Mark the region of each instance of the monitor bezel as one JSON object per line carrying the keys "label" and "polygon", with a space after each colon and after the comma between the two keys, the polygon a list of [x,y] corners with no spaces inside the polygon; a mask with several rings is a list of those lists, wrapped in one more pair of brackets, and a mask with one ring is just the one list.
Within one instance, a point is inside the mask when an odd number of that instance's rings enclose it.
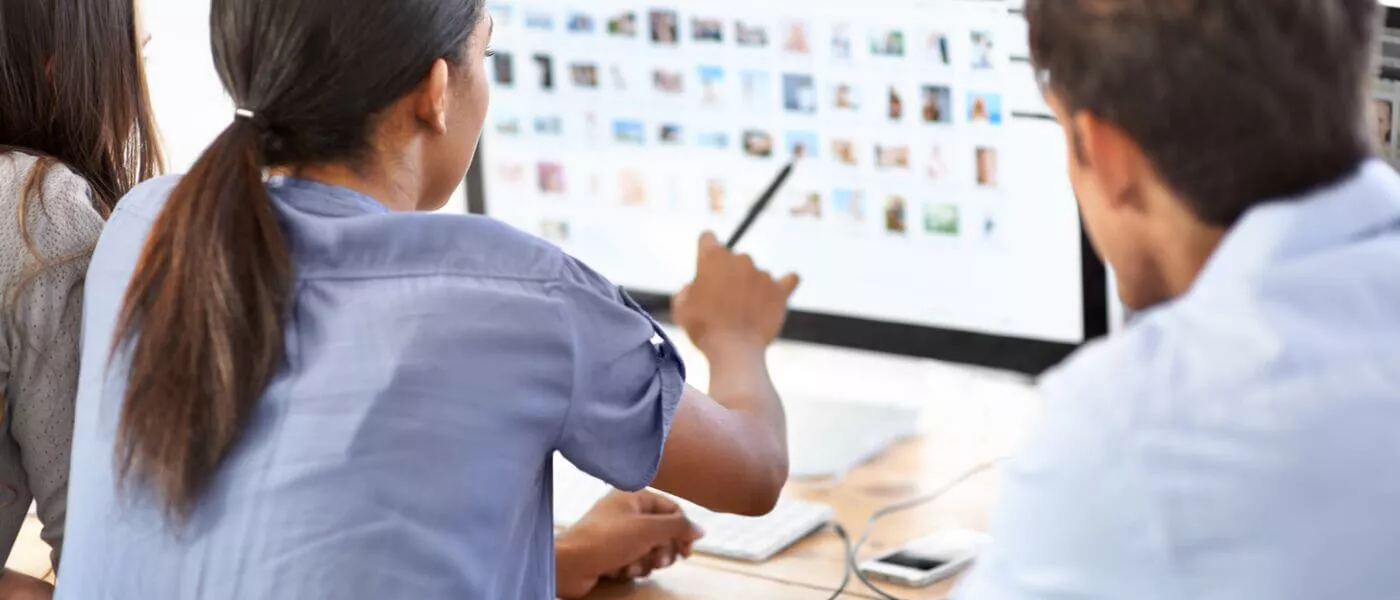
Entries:
{"label": "monitor bezel", "polygon": [[[1062,343],[891,321],[882,321],[806,311],[792,311],[781,334],[784,339],[944,361],[1016,372],[1031,375],[1039,375],[1063,361],[1084,344]],[[1080,221],[1084,340],[1088,343],[1107,334],[1109,325],[1108,273],[1084,232],[1082,217]],[[483,172],[487,145],[483,139],[478,144],[474,161],[466,177],[466,203],[470,214],[489,216]],[[669,321],[670,294],[653,290],[626,288],[629,293],[660,320]]]}

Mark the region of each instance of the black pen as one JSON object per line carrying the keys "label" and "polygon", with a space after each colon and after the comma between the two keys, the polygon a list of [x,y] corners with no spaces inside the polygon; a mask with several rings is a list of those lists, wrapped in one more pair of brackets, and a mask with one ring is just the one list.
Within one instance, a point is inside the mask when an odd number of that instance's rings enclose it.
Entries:
{"label": "black pen", "polygon": [[733,250],[752,226],[757,219],[764,211],[790,176],[797,162],[801,157],[802,153],[800,150],[795,157],[780,171],[777,177],[751,208],[737,229],[732,235],[726,245],[728,249]]}

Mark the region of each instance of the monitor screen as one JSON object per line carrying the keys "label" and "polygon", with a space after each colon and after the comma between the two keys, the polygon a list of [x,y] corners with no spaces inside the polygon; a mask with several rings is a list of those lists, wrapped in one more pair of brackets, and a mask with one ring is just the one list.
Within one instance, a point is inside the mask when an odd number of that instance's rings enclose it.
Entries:
{"label": "monitor screen", "polygon": [[1373,97],[1374,119],[1374,137],[1381,154],[1394,166],[1400,167],[1400,132],[1396,125],[1396,120],[1400,115],[1400,8],[1388,7],[1381,8],[1383,14],[1378,44],[1377,78],[1375,82]]}
{"label": "monitor screen", "polygon": [[792,307],[803,314],[1034,342],[1072,349],[1104,326],[1086,310],[1086,288],[1103,295],[1102,267],[1091,270],[1068,175],[1065,136],[1046,106],[1027,58],[1025,19],[1001,1],[872,0],[858,3],[808,0],[631,2],[534,0],[489,3],[495,21],[494,56],[487,59],[494,94],[473,178],[478,210],[548,239],[628,288],[645,293],[672,294],[693,276],[696,236],[706,229],[726,238],[789,159],[802,155],[794,174],[739,247],[773,272],[798,272],[804,279]]}

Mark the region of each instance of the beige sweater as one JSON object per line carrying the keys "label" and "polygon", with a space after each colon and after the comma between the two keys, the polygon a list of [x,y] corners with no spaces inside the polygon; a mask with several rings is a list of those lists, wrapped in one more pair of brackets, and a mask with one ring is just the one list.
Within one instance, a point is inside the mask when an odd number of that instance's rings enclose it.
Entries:
{"label": "beige sweater", "polygon": [[[69,462],[79,370],[83,288],[88,259],[83,258],[41,271],[21,233],[19,193],[37,159],[19,152],[0,153],[0,336],[0,392],[6,404],[7,421],[0,425],[0,565],[6,560],[33,501],[43,526],[42,537],[52,548],[55,566],[62,544],[66,512]],[[92,203],[87,183],[71,171],[59,165],[49,170],[42,192],[24,208],[32,247],[48,265],[85,253],[95,245],[104,222]],[[40,274],[21,289],[20,285],[36,271]]]}

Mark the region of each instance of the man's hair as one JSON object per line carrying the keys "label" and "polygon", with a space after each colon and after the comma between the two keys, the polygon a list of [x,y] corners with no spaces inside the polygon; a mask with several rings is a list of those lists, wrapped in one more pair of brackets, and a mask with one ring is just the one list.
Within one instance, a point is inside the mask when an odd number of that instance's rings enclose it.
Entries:
{"label": "man's hair", "polygon": [[1255,204],[1308,192],[1350,174],[1373,149],[1367,126],[1369,77],[1377,19],[1377,0],[1026,0],[1032,58],[1042,77],[1049,77],[1049,89],[1071,115],[1084,110],[1118,126],[1141,147],[1157,171],[1202,221],[1219,226],[1231,226]]}

